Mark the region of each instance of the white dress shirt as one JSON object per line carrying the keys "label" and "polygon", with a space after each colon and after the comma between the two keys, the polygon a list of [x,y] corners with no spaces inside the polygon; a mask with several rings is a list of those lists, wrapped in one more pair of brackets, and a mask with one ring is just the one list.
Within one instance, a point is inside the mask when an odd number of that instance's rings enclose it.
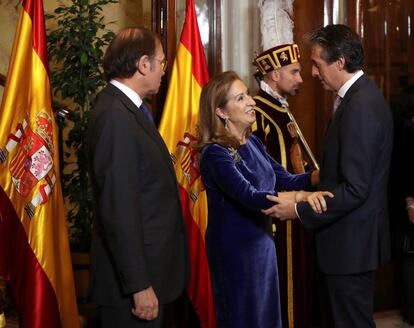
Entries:
{"label": "white dress shirt", "polygon": [[137,93],[133,90],[124,84],[116,80],[112,79],[111,81],[110,79],[110,83],[116,87],[126,95],[137,107],[139,109],[143,101]]}

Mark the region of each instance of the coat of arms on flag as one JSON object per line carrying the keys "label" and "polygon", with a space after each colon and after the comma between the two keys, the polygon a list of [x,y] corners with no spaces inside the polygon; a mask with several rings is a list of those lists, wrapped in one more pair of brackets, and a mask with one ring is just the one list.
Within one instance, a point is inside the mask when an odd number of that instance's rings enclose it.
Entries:
{"label": "coat of arms on flag", "polygon": [[0,163],[4,163],[12,151],[14,155],[10,162],[9,169],[14,186],[17,192],[24,198],[28,198],[33,189],[40,183],[39,190],[33,198],[25,205],[25,210],[30,219],[34,214],[34,210],[38,205],[46,202],[56,180],[53,162],[53,127],[51,118],[47,112],[39,112],[35,118],[34,131],[27,122],[28,118],[25,119],[17,125],[15,133],[10,134],[6,146],[0,150]]}
{"label": "coat of arms on flag", "polygon": [[190,197],[193,201],[197,201],[199,193],[205,190],[203,183],[201,182],[201,178],[199,168],[199,156],[198,151],[191,147],[191,143],[198,139],[187,131],[184,135],[184,139],[178,142],[176,146],[176,151],[172,156],[172,160],[175,167],[178,162],[180,164],[180,168],[175,169],[181,169],[186,183],[183,182],[187,187],[189,191]]}

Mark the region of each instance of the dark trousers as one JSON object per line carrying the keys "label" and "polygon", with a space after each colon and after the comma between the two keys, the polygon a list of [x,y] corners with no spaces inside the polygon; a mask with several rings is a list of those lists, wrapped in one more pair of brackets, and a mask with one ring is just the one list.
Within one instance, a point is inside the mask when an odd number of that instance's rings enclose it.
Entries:
{"label": "dark trousers", "polygon": [[160,328],[163,318],[164,306],[160,304],[159,309],[159,313],[158,317],[154,320],[150,321],[142,320],[132,314],[130,306],[129,308],[101,307],[98,307],[98,312],[100,323],[100,328],[112,328],[116,327],[129,328]]}
{"label": "dark trousers", "polygon": [[320,274],[319,292],[321,311],[321,323],[323,328],[355,328],[374,327],[376,326],[372,316],[373,311],[374,271],[349,275],[330,275]]}

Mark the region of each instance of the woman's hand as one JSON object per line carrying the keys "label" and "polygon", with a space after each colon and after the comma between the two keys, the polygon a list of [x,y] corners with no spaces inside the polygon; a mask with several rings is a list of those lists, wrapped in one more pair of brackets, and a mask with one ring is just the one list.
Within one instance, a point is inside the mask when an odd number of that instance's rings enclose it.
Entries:
{"label": "woman's hand", "polygon": [[311,176],[311,184],[314,188],[315,187],[319,184],[319,175],[320,171],[315,169],[315,170],[312,171]]}
{"label": "woman's hand", "polygon": [[267,195],[266,197],[267,199],[276,203],[275,205],[269,208],[261,211],[262,213],[271,217],[281,219],[282,221],[292,219],[296,219],[297,217],[295,209],[295,192],[289,193],[291,192],[282,192],[277,194],[279,196]]}
{"label": "woman's hand", "polygon": [[278,196],[268,195],[267,194],[266,198],[276,203],[275,205],[269,208],[261,211],[264,214],[276,218],[283,220],[281,221],[298,218],[296,213],[295,204],[299,202],[304,201],[308,202],[315,213],[321,214],[327,210],[327,205],[324,197],[326,196],[332,198],[335,196],[332,193],[327,191],[309,192],[302,191],[296,192],[282,192],[278,193]]}
{"label": "woman's hand", "polygon": [[282,192],[278,192],[277,196],[279,199],[282,198],[286,200],[290,200],[294,202],[296,202],[296,198],[297,192],[295,191],[284,191]]}

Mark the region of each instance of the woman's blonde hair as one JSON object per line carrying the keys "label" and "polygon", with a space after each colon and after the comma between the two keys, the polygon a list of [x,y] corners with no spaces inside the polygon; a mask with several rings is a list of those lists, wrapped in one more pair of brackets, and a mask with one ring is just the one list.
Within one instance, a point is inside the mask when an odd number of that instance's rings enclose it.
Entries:
{"label": "woman's blonde hair", "polygon": [[[227,71],[218,74],[211,78],[203,88],[201,93],[199,114],[198,137],[198,141],[192,146],[196,149],[201,150],[206,144],[215,143],[228,147],[232,147],[236,148],[240,146],[240,142],[235,137],[231,135],[225,127],[225,120],[216,115],[216,109],[225,107],[229,99],[228,98],[229,92],[231,87],[234,82],[242,79],[233,71]],[[248,131],[247,137],[252,132]]]}

